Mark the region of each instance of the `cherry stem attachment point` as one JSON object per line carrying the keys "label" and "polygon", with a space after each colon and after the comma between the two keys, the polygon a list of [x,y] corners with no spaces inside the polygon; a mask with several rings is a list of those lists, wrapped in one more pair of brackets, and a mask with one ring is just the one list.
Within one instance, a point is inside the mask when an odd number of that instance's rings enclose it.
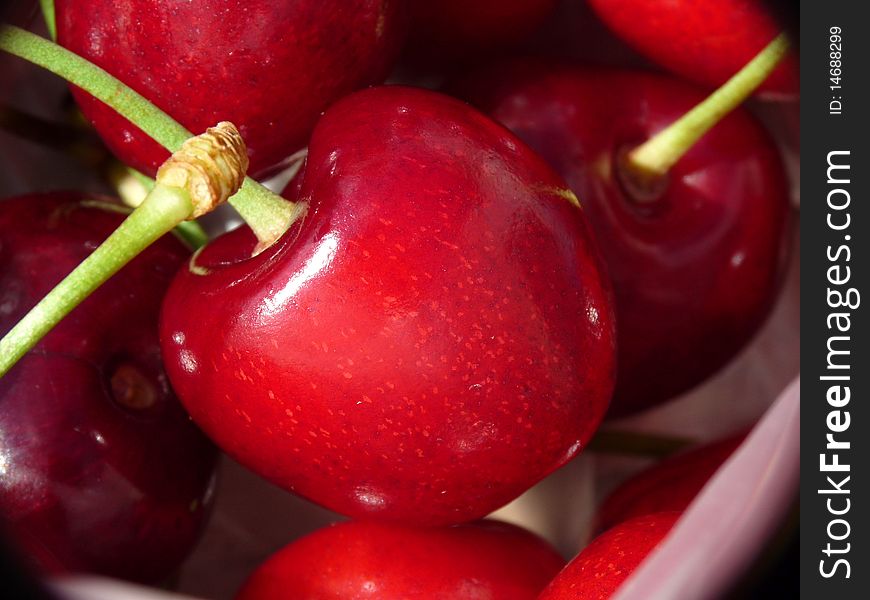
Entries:
{"label": "cherry stem attachment point", "polygon": [[237,130],[229,123],[222,123],[203,134],[188,140],[160,167],[155,185],[144,200],[102,244],[53,289],[0,340],[0,377],[41,340],[51,329],[109,278],[155,241],[184,221],[208,212],[237,191],[241,185],[248,163],[246,149]]}
{"label": "cherry stem attachment point", "polygon": [[620,166],[634,182],[643,185],[648,182],[654,188],[653,183],[666,177],[671,168],[700,138],[751,95],[767,78],[788,51],[789,43],[785,34],[780,34],[764,49],[744,67],[710,96],[679,119],[636,148],[624,155]]}
{"label": "cherry stem attachment point", "polygon": [[[0,49],[44,68],[89,93],[115,110],[171,152],[175,152],[193,134],[145,98],[102,69],[79,56],[50,41],[17,27],[5,25],[0,27]],[[251,228],[263,247],[268,246],[282,235],[292,223],[304,214],[307,208],[304,204],[291,202],[275,194],[250,178],[246,178],[244,185],[229,202]]]}
{"label": "cherry stem attachment point", "polygon": [[[156,184],[155,180],[140,172],[119,162],[115,162],[110,169],[108,175],[119,197],[125,205],[134,209],[139,206],[154,188]],[[209,237],[201,225],[195,220],[186,220],[176,226],[174,233],[195,251],[208,243]]]}
{"label": "cherry stem attachment point", "polygon": [[[119,162],[109,154],[90,129],[67,124],[48,121],[0,103],[0,130],[24,139],[69,155],[90,168],[97,168],[102,171],[126,206],[135,208],[141,203],[155,184],[153,179]],[[195,250],[208,242],[208,236],[200,225],[194,221],[184,221],[177,226],[176,233]]]}
{"label": "cherry stem attachment point", "polygon": [[194,207],[186,190],[157,185],[144,202],[126,218],[115,232],[51,291],[0,340],[0,378],[63,318],[109,278],[147,247],[190,215]]}

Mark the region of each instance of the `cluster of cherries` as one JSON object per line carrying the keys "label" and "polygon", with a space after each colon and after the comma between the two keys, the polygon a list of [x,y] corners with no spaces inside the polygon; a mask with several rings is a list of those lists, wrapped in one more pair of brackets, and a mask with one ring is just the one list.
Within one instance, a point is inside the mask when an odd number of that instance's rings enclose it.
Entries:
{"label": "cluster of cherries", "polygon": [[[775,142],[744,108],[716,116],[708,131],[650,171],[638,152],[654,141],[751,61],[780,31],[762,3],[745,0],[589,0],[600,19],[653,64],[682,76],[536,58],[504,59],[503,48],[533,33],[555,9],[556,1],[208,0],[186,3],[137,0],[55,1],[57,43],[101,67],[196,133],[226,119],[236,124],[247,146],[252,177],[269,177],[307,146],[304,164],[282,195],[303,211],[268,245],[246,226],[220,236],[194,252],[173,235],[163,236],[86,299],[0,379],[0,512],[11,536],[48,571],[93,571],[139,581],[158,582],[176,570],[202,531],[212,503],[216,446],[273,483],[356,520],[327,528],[290,544],[255,571],[237,598],[420,598],[581,599],[608,597],[663,537],[740,439],[732,439],[667,461],[620,488],[598,512],[599,537],[568,565],[549,545],[520,528],[482,519],[570,460],[586,447],[603,419],[651,408],[700,384],[730,360],[756,332],[775,299],[784,261],[789,219],[787,184]],[[125,219],[111,199],[52,192],[0,201],[0,332],[6,332]],[[72,88],[79,107],[117,158],[151,177],[170,152],[85,89]],[[796,57],[788,52],[759,87],[756,95],[794,99],[797,94]],[[391,74],[420,72],[446,74],[441,92],[399,85],[369,87]]]}

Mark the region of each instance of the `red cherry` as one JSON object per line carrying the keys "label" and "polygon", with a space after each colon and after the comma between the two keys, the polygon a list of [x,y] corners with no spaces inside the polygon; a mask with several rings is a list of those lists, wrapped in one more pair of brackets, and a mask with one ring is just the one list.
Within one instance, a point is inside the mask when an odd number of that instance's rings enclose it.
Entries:
{"label": "red cherry", "polygon": [[[61,44],[113,74],[197,134],[225,119],[237,125],[245,140],[251,160],[250,173],[259,175],[306,144],[309,134],[321,112],[336,99],[360,87],[384,79],[402,42],[405,24],[400,3],[386,0],[198,0],[194,2],[156,2],[149,0],[95,0],[87,2],[56,1],[58,39]],[[76,100],[108,145],[125,162],[151,175],[170,154],[111,109],[80,90],[73,89]]]}
{"label": "red cherry", "polygon": [[744,440],[746,434],[741,434],[693,449],[669,458],[627,480],[608,496],[600,508],[596,520],[597,531],[604,531],[630,518],[660,512],[685,510],[709,480]]}
{"label": "red cherry", "polygon": [[289,545],[274,555],[254,572],[235,600],[276,600],[289,598],[405,600],[411,598],[424,598],[432,600],[461,600],[483,598],[506,600],[533,600],[566,563],[547,543],[521,528],[494,521],[481,522],[449,528],[428,529],[364,522],[348,522],[322,529]]}
{"label": "red cherry", "polygon": [[360,92],[334,105],[319,122],[311,141],[299,198],[311,202],[308,216],[273,246],[252,259],[253,237],[244,231],[219,238],[178,274],[164,302],[161,337],[172,383],[195,420],[230,454],[271,481],[344,514],[435,524],[463,522],[484,516],[568,461],[587,443],[606,409],[612,386],[614,363],[612,316],[607,288],[584,220],[561,179],[509,132],[461,102],[435,93],[411,88],[383,87]]}
{"label": "red cherry", "polygon": [[789,216],[786,180],[774,141],[745,110],[737,109],[703,137],[672,167],[665,185],[654,200],[640,198],[621,181],[619,161],[623,152],[650,138],[704,99],[702,92],[669,77],[638,72],[514,63],[477,74],[460,85],[465,96],[512,130],[551,163],[575,191],[593,227],[613,281],[617,313],[619,375],[610,415],[632,413],[667,400],[702,382],[730,360],[759,328],[773,303],[784,266]]}
{"label": "red cherry", "polygon": [[557,3],[555,12],[534,35],[530,41],[522,46],[521,51],[535,56],[548,57],[552,60],[578,60],[601,66],[644,67],[648,65],[648,61],[631,48],[600,21],[585,1],[562,1]]}
{"label": "red cherry", "polygon": [[[49,570],[93,571],[134,580],[153,581],[167,576],[179,565],[199,536],[209,510],[216,453],[209,441],[196,429],[171,392],[161,362],[156,330],[160,303],[172,276],[189,254],[178,240],[166,236],[144,252],[76,309],[0,381],[0,511],[13,536],[40,566]],[[0,202],[0,332],[4,332],[120,224],[122,215],[84,206],[85,194],[57,193],[21,197]]]}
{"label": "red cherry", "polygon": [[610,597],[637,567],[658,545],[669,532],[679,517],[681,513],[663,512],[635,518],[620,524],[596,538],[564,568],[539,596],[537,600],[603,600]]}
{"label": "red cherry", "polygon": [[[768,12],[766,3],[755,0],[589,0],[590,5],[604,21],[622,38],[651,60],[697,83],[717,88],[737,72],[783,30],[774,16]],[[759,89],[760,93],[770,96],[795,97],[799,94],[799,72],[797,56],[791,52],[777,69]]]}

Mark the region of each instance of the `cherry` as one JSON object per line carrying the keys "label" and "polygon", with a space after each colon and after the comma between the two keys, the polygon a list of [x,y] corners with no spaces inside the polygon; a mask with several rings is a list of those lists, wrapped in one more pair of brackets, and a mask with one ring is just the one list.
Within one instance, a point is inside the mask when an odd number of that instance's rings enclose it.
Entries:
{"label": "cherry", "polygon": [[[168,235],[158,241],[76,309],[0,380],[0,512],[15,538],[43,569],[92,571],[135,580],[152,581],[165,577],[179,565],[197,539],[209,511],[216,455],[214,447],[194,426],[175,398],[161,364],[157,327],[159,304],[173,274],[189,253],[179,241]],[[4,332],[122,221],[121,214],[91,207],[80,193],[56,193],[18,197],[0,202],[0,331]]]}
{"label": "cherry", "polygon": [[299,197],[310,204],[308,215],[271,247],[251,258],[254,240],[246,229],[216,239],[176,276],[163,304],[161,340],[172,384],[195,420],[226,452],[271,481],[341,513],[431,524],[457,523],[478,518],[504,504],[577,454],[590,438],[607,407],[614,379],[614,332],[608,291],[585,220],[562,180],[508,131],[463,103],[431,91],[384,86],[356,93],[333,106],[314,129]]}
{"label": "cherry", "polygon": [[[717,87],[733,75],[779,33],[781,28],[764,3],[757,0],[675,0],[661,1],[639,0],[589,0],[590,5],[607,25],[627,42],[653,61],[689,79],[706,86]],[[797,55],[791,53],[760,88],[762,95],[783,97],[796,97],[799,92],[799,72]]]}
{"label": "cherry", "polygon": [[609,495],[599,509],[596,521],[597,531],[604,531],[628,519],[657,512],[684,511],[719,468],[724,463],[743,441],[745,433],[717,441],[671,457],[627,480]]}
{"label": "cherry", "polygon": [[668,77],[649,73],[515,62],[477,73],[457,85],[463,94],[517,134],[561,173],[575,192],[594,229],[614,284],[618,330],[619,374],[610,416],[635,412],[664,401],[697,385],[729,361],[758,329],[773,303],[784,266],[788,214],[787,185],[776,147],[768,135],[746,111],[739,109],[726,117],[690,148],[657,184],[648,189],[625,176],[624,154],[678,119],[705,98],[697,89]]}
{"label": "cherry", "polygon": [[459,59],[468,60],[482,53],[489,53],[517,43],[535,31],[554,10],[558,0],[478,0],[471,2],[460,0],[411,0],[411,33],[409,37],[412,52],[434,62]]}
{"label": "cherry", "polygon": [[523,44],[519,52],[539,57],[548,57],[550,61],[578,60],[601,66],[638,67],[646,67],[649,63],[601,22],[585,1],[579,2],[569,0],[558,2],[554,13],[527,43]]}
{"label": "cherry", "polygon": [[620,524],[596,538],[564,568],[539,596],[537,600],[602,600],[610,597],[637,567],[658,545],[671,529],[681,514],[674,512],[661,512],[635,518]]}
{"label": "cherry", "polygon": [[448,528],[428,529],[367,522],[348,522],[325,528],[292,543],[271,557],[253,573],[235,600],[265,600],[291,598],[403,600],[410,598],[423,598],[435,600],[462,600],[480,598],[497,598],[501,600],[533,600],[566,562],[543,540],[518,527],[495,521],[480,522]]}
{"label": "cherry", "polygon": [[[405,25],[401,3],[384,0],[199,0],[195,2],[155,2],[148,0],[97,0],[84,3],[56,0],[58,39],[62,45],[103,67],[197,133],[225,119],[237,124],[249,148],[252,175],[262,174],[304,145],[316,120],[326,106],[351,91],[384,78],[402,42]],[[86,93],[73,88],[78,103],[112,150],[126,163],[152,175],[169,154],[129,122]]]}

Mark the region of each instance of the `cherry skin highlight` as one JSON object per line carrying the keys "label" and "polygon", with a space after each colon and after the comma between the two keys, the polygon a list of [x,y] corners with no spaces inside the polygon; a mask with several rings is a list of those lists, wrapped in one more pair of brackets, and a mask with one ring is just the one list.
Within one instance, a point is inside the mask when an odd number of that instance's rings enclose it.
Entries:
{"label": "cherry skin highlight", "polygon": [[[213,445],[195,427],[174,396],[162,367],[157,334],[158,311],[170,279],[190,253],[179,241],[168,235],[155,243],[79,306],[0,380],[0,518],[12,537],[40,568],[50,571],[87,571],[146,582],[161,580],[177,568],[200,535],[210,508],[216,453]],[[123,215],[85,206],[85,194],[56,193],[21,197],[0,201],[0,332],[6,333],[31,307],[78,264],[121,223]]]}
{"label": "cherry skin highlight", "polygon": [[[703,85],[716,89],[736,73],[778,35],[782,29],[764,2],[756,0],[589,0],[590,6],[615,33],[649,59],[684,77]],[[799,68],[797,55],[791,52],[756,92],[767,97],[794,98],[799,95]]]}
{"label": "cherry skin highlight", "polygon": [[660,512],[683,511],[687,508],[709,480],[745,439],[745,435],[741,434],[698,447],[667,459],[625,481],[605,499],[596,515],[596,531],[605,531],[620,523],[635,517]]}
{"label": "cherry skin highlight", "polygon": [[661,512],[635,518],[620,524],[597,537],[561,571],[540,595],[537,600],[603,600],[612,596],[620,586],[639,565],[659,544],[670,531],[681,514],[676,512]]}
{"label": "cherry skin highlight", "polygon": [[299,199],[310,204],[308,215],[269,249],[250,259],[255,240],[243,230],[215,240],[176,278],[164,302],[161,338],[172,384],[197,423],[229,454],[271,481],[343,514],[430,524],[458,523],[478,518],[506,503],[577,454],[586,444],[605,412],[612,389],[615,364],[613,324],[609,293],[585,220],[560,178],[513,135],[467,105],[437,93],[402,87],[382,87],[356,93],[333,106],[320,121],[312,137]]}
{"label": "cherry skin highlight", "polygon": [[705,97],[703,92],[672,78],[648,73],[519,62],[501,65],[457,83],[462,95],[504,124],[554,166],[577,195],[592,226],[613,282],[617,315],[619,367],[610,416],[624,415],[664,402],[704,381],[730,360],[757,331],[775,300],[785,263],[789,213],[787,181],[774,141],[746,111],[738,109],[707,133],[672,167],[664,184],[651,199],[624,185],[619,157],[682,116]]}
{"label": "cherry skin highlight", "polygon": [[235,600],[276,600],[286,598],[333,600],[355,599],[404,600],[417,598],[431,600],[472,600],[486,598],[505,600],[533,600],[566,563],[547,543],[521,528],[494,521],[480,522],[448,528],[415,528],[367,522],[348,522],[325,528],[292,543],[271,557],[253,573]]}
{"label": "cherry skin highlight", "polygon": [[[332,102],[354,90],[384,79],[404,39],[406,20],[401,3],[390,0],[198,0],[194,2],[139,0],[96,0],[85,2],[56,0],[58,43],[103,68],[157,105],[195,134],[227,119],[238,127],[249,149],[251,175],[260,175],[305,145],[319,114]],[[170,154],[110,108],[80,90],[73,90],[80,107],[112,150],[125,163],[151,175]]]}

